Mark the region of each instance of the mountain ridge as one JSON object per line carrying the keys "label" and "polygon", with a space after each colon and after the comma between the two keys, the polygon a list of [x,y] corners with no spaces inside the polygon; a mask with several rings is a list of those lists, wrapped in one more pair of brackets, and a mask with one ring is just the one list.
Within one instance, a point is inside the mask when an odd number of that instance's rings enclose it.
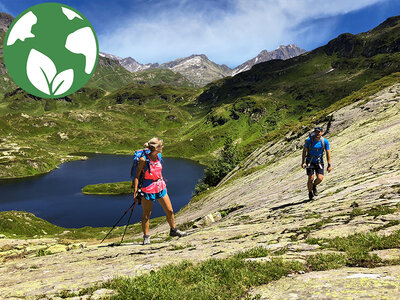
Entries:
{"label": "mountain ridge", "polygon": [[296,44],[291,44],[286,46],[282,45],[276,49],[270,52],[263,50],[255,57],[245,62],[233,69],[230,68],[224,64],[220,65],[212,61],[204,54],[193,54],[187,57],[178,58],[178,59],[160,64],[156,63],[141,64],[131,57],[122,58],[111,54],[100,52],[101,56],[116,60],[125,68],[131,72],[143,71],[153,69],[168,69],[181,74],[197,86],[203,86],[213,81],[229,76],[234,76],[249,69],[256,64],[262,62],[274,59],[288,59],[306,52],[306,50],[299,48]]}
{"label": "mountain ridge", "polygon": [[232,76],[251,69],[254,65],[263,62],[275,59],[280,59],[285,60],[302,54],[307,51],[303,49],[294,44],[290,44],[286,46],[282,45],[276,49],[272,51],[268,52],[267,50],[263,50],[255,57],[243,63],[232,70]]}

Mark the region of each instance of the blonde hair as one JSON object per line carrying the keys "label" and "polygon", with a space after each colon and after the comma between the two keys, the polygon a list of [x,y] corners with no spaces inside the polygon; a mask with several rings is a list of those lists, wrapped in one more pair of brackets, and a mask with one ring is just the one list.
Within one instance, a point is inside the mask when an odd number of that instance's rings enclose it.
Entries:
{"label": "blonde hair", "polygon": [[159,138],[155,137],[154,137],[148,141],[148,142],[144,144],[144,147],[149,148],[151,150],[153,150],[157,148],[158,147],[163,145],[163,140]]}

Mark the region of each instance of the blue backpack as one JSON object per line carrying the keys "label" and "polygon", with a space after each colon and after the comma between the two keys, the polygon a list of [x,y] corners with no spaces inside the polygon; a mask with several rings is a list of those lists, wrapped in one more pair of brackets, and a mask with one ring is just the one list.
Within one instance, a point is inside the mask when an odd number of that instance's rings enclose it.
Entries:
{"label": "blue backpack", "polygon": [[[146,165],[139,178],[139,188],[144,178],[144,174],[148,169],[151,174],[150,161],[149,155],[151,151],[148,149],[144,149],[142,150],[136,150],[133,156],[133,161],[130,174],[132,179],[135,177],[139,161],[141,157],[145,157],[146,163]],[[163,163],[162,157],[161,156],[161,152],[160,154],[159,152],[158,157],[161,163]]]}

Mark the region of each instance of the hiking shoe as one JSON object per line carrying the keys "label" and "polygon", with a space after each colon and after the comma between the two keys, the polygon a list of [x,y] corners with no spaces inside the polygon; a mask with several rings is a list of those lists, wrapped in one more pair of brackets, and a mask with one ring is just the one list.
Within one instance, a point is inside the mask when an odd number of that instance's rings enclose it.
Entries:
{"label": "hiking shoe", "polygon": [[144,235],[143,237],[143,241],[142,245],[146,245],[150,244],[150,235]]}
{"label": "hiking shoe", "polygon": [[318,191],[317,193],[316,185],[313,185],[313,194],[314,196],[318,196]]}
{"label": "hiking shoe", "polygon": [[314,195],[313,192],[309,192],[309,200],[313,200]]}
{"label": "hiking shoe", "polygon": [[181,237],[186,236],[186,232],[180,230],[176,228],[171,228],[170,231],[169,236],[173,236],[171,237],[176,236]]}

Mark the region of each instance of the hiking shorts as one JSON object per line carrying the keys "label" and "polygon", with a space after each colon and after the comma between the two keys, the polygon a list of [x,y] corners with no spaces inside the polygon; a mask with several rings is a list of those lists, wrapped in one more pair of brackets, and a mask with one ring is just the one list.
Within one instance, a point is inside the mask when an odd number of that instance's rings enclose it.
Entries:
{"label": "hiking shorts", "polygon": [[145,199],[153,201],[157,200],[156,199],[164,197],[167,193],[167,189],[163,189],[163,190],[157,193],[148,193],[142,192]]}
{"label": "hiking shorts", "polygon": [[306,166],[306,174],[309,176],[314,175],[314,171],[317,175],[319,174],[324,175],[324,163],[319,163],[311,162],[307,168]]}

